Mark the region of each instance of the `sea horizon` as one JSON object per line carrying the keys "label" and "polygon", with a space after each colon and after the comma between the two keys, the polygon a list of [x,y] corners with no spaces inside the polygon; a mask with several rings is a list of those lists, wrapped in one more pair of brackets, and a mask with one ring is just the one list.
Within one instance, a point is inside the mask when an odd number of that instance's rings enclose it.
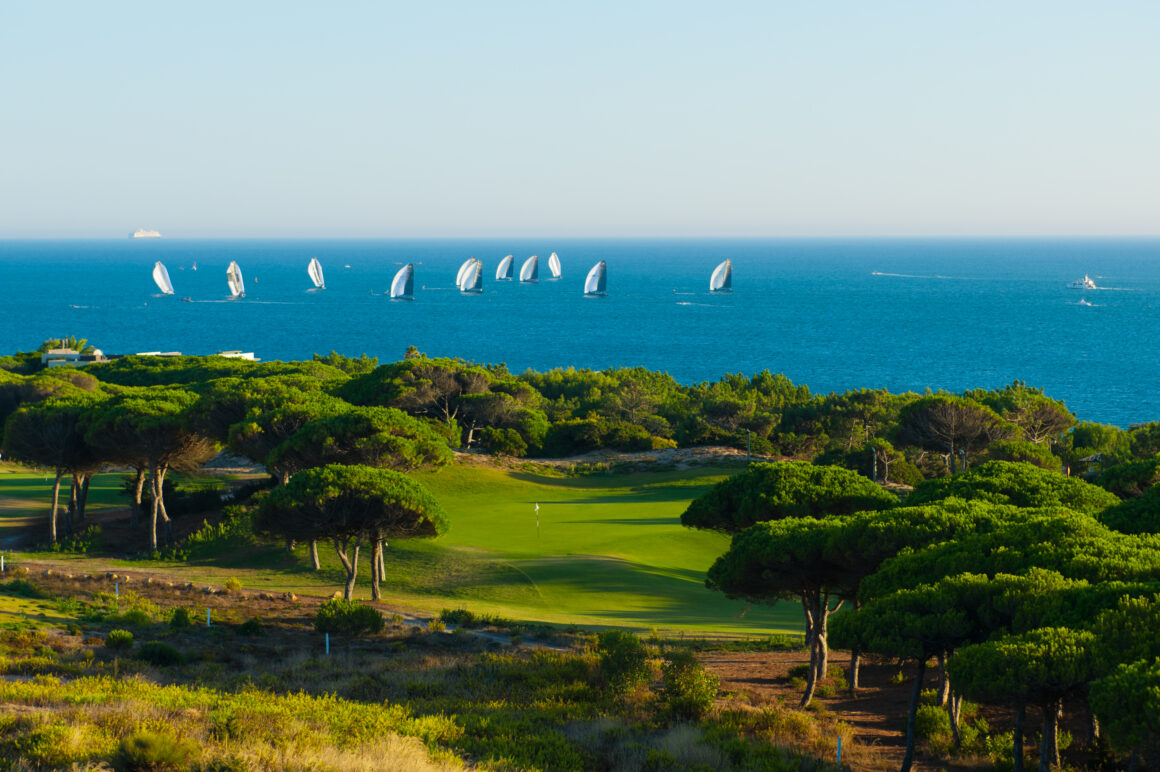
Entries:
{"label": "sea horizon", "polygon": [[[396,361],[411,344],[429,354],[523,369],[641,367],[669,373],[682,384],[717,380],[728,373],[778,372],[819,394],[865,387],[909,391],[997,388],[1019,379],[1063,401],[1083,419],[1123,425],[1160,419],[1160,366],[1139,351],[1160,323],[1160,237],[631,237],[163,238],[121,239],[0,239],[0,270],[6,278],[6,311],[0,318],[0,340],[6,352],[34,349],[47,338],[77,335],[110,353],[252,351],[263,360],[305,359],[332,351]],[[535,253],[544,261],[552,250],[561,254],[563,278],[534,285],[494,281],[495,262],[510,252],[518,262]],[[457,267],[470,256],[485,261],[483,294],[464,297],[453,287]],[[395,270],[414,262],[416,299],[404,304],[384,296]],[[608,297],[585,298],[581,286],[585,272],[600,259],[608,264]],[[709,294],[708,273],[724,258],[734,261],[733,293]],[[234,259],[246,274],[246,298],[229,299],[223,272]],[[176,294],[163,297],[149,277],[156,260],[167,266]],[[321,260],[328,289],[314,291],[305,271],[310,256]],[[1101,287],[1088,295],[1067,286],[1087,274]]]}

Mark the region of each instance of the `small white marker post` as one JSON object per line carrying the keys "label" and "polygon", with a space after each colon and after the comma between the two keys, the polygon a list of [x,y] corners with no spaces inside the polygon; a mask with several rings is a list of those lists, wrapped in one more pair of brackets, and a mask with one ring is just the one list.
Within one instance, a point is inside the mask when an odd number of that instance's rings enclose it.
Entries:
{"label": "small white marker post", "polygon": [[328,632],[324,634],[325,636],[325,653],[328,657],[330,648],[329,643],[329,634]]}
{"label": "small white marker post", "polygon": [[540,527],[539,510],[539,506],[538,501],[535,505],[536,524],[537,534],[537,539],[541,538],[540,537]]}
{"label": "small white marker post", "polygon": [[0,572],[5,572],[5,555],[0,553]]}

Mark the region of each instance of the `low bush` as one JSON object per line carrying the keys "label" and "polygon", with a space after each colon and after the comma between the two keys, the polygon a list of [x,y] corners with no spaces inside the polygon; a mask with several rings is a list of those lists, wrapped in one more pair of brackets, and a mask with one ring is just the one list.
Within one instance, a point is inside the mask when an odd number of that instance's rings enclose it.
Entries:
{"label": "low bush", "polygon": [[314,621],[314,627],[319,632],[352,635],[381,632],[385,624],[382,614],[372,607],[341,599],[332,599],[324,602],[320,607]]}
{"label": "low bush", "polygon": [[121,652],[130,650],[134,643],[134,636],[130,631],[122,629],[116,629],[109,632],[105,639],[104,643],[105,647],[115,652]]}
{"label": "low bush", "polygon": [[191,627],[192,621],[189,610],[184,607],[178,607],[173,610],[170,622],[170,627],[174,629],[181,629]]}
{"label": "low bush", "polygon": [[37,587],[25,579],[14,579],[0,585],[0,590],[5,594],[20,597],[36,599],[44,599],[52,597],[49,593]]}
{"label": "low bush", "polygon": [[260,621],[256,618],[250,618],[237,627],[237,634],[248,636],[257,636],[263,634],[263,628]]}
{"label": "low bush", "polygon": [[915,735],[920,739],[924,740],[933,745],[942,743],[951,737],[951,727],[949,714],[946,709],[935,705],[924,704],[918,706],[915,719]]}
{"label": "low bush", "polygon": [[239,592],[243,587],[242,581],[235,577],[229,577],[224,584],[225,589],[230,592]]}
{"label": "low bush", "polygon": [[177,738],[170,734],[162,732],[138,731],[125,738],[121,743],[113,760],[113,768],[119,772],[159,772],[186,769],[195,761],[198,753],[196,745],[189,740]]}
{"label": "low bush", "polygon": [[156,641],[143,644],[139,649],[136,655],[137,659],[147,662],[153,665],[161,667],[179,665],[185,663],[185,658],[180,651],[167,643]]}
{"label": "low bush", "polygon": [[597,648],[601,676],[606,690],[615,696],[626,696],[636,691],[638,687],[647,682],[651,673],[648,662],[648,650],[636,635],[618,630],[610,630],[599,635]]}
{"label": "low bush", "polygon": [[701,663],[690,651],[678,651],[669,655],[662,667],[662,672],[664,681],[663,696],[666,709],[677,718],[692,720],[698,720],[711,708],[718,691],[719,679],[714,675],[706,671]]}

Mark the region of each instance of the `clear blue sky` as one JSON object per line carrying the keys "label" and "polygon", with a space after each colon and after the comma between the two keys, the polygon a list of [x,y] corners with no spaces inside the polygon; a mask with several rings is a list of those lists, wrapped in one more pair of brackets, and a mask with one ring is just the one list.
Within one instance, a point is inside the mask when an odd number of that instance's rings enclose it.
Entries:
{"label": "clear blue sky", "polygon": [[532,2],[44,2],[0,3],[0,237],[122,237],[141,226],[175,237],[356,236],[744,236],[1160,234],[1160,5],[1154,2],[736,2],[732,3]]}

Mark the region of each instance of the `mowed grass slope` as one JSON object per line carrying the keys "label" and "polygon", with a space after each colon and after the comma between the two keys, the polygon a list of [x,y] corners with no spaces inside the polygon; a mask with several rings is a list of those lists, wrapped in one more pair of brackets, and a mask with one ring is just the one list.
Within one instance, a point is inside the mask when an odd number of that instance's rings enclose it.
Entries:
{"label": "mowed grass slope", "polygon": [[[445,508],[451,522],[450,532],[436,542],[393,545],[388,555],[401,569],[404,591],[417,590],[508,616],[587,625],[621,625],[748,634],[801,630],[794,606],[752,608],[704,588],[705,571],[729,546],[728,536],[683,528],[679,517],[693,498],[734,471],[714,468],[578,478],[556,478],[484,467],[458,466],[418,475]],[[429,550],[445,556],[447,573],[441,575],[437,559],[430,572],[412,573],[407,564]]]}
{"label": "mowed grass slope", "polygon": [[[738,469],[734,467],[703,467],[684,470],[566,478],[480,466],[456,465],[416,474],[445,509],[451,528],[437,540],[391,541],[385,554],[387,573],[383,600],[430,613],[462,607],[519,621],[577,625],[588,628],[611,626],[733,636],[801,632],[801,613],[796,603],[753,606],[729,599],[704,587],[705,572],[729,546],[728,536],[681,527],[680,516],[692,499]],[[191,562],[99,561],[102,566],[115,565],[179,572],[190,581],[219,583],[235,575],[249,588],[310,594],[328,594],[341,587],[346,577],[329,543],[319,543],[322,571],[311,571],[306,546],[300,544],[291,555],[273,541],[212,555]],[[357,597],[369,598],[369,549],[362,550]],[[76,562],[76,570],[93,570],[95,561],[54,554],[31,556]]]}
{"label": "mowed grass slope", "polygon": [[[45,524],[43,537],[47,538],[47,515],[51,504],[53,480],[56,474],[52,471],[36,471],[20,466],[4,462],[0,466],[0,516],[6,525],[15,525],[19,521]],[[124,507],[128,506],[128,498],[122,494],[125,474],[97,474],[91,482],[87,504],[87,511],[97,511],[102,509]],[[67,508],[72,478],[67,476],[61,479],[60,504],[62,509]]]}

